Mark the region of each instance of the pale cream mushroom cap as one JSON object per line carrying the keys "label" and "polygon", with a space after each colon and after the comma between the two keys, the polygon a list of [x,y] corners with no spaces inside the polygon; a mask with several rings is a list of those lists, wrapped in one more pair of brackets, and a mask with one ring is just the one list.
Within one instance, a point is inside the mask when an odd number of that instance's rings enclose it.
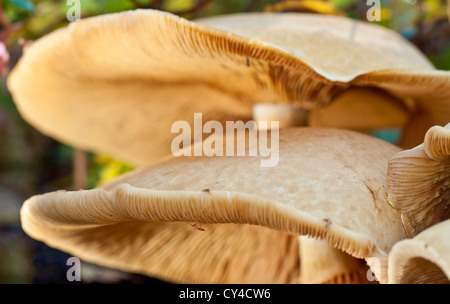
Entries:
{"label": "pale cream mushroom cap", "polygon": [[[32,237],[91,262],[173,280],[203,282],[213,273],[214,282],[229,282],[223,274],[227,269],[221,255],[221,251],[211,247],[220,246],[222,239],[213,237],[215,224],[250,224],[253,229],[265,227],[268,237],[287,245],[274,245],[257,237],[259,248],[277,248],[289,257],[286,263],[297,269],[285,269],[280,253],[273,253],[274,263],[268,265],[284,273],[281,281],[286,282],[287,274],[298,271],[299,250],[296,235],[304,235],[325,240],[334,247],[355,257],[364,259],[375,256],[386,260],[391,247],[398,241],[406,237],[399,213],[388,204],[385,186],[388,159],[401,150],[386,142],[352,131],[321,128],[294,128],[280,130],[279,163],[276,167],[260,168],[262,156],[222,157],[181,157],[147,168],[138,169],[96,189],[72,192],[58,192],[35,196],[26,201],[21,211],[23,229]],[[240,228],[231,228],[222,233],[237,235],[228,247],[231,252],[242,252],[244,256],[252,253],[250,246],[241,251]],[[170,233],[172,228],[162,230],[161,226],[185,227],[185,232]],[[251,278],[247,281],[273,280],[275,274],[271,273],[266,276]],[[198,223],[207,231],[197,231],[188,223]],[[178,243],[193,234],[195,239],[189,246],[187,242]],[[267,260],[262,249],[257,251],[262,260]],[[378,273],[379,280],[386,281],[386,274]],[[236,267],[247,267],[246,262],[237,263]],[[202,264],[205,258],[216,262]],[[160,241],[156,245],[152,239],[154,235]],[[243,238],[250,232],[242,229]],[[295,235],[294,240],[289,241],[288,235]],[[295,258],[290,255],[296,249]],[[241,255],[235,258],[246,260]],[[201,242],[202,246],[196,246],[196,242]]]}
{"label": "pale cream mushroom cap", "polygon": [[423,55],[398,34],[377,26],[341,17],[298,14],[257,13],[232,15],[199,20],[194,23],[164,12],[149,10],[136,10],[84,19],[39,39],[28,48],[8,79],[8,85],[18,109],[25,119],[42,132],[67,144],[86,150],[105,153],[135,165],[147,165],[160,160],[170,153],[170,143],[175,135],[170,133],[171,124],[178,120],[192,121],[192,113],[201,112],[207,120],[251,120],[252,106],[259,103],[290,104],[303,109],[311,109],[327,105],[335,96],[351,86],[379,87],[404,101],[409,111],[426,113],[430,124],[440,124],[449,117],[450,73],[435,71]]}
{"label": "pale cream mushroom cap", "polygon": [[433,225],[450,218],[450,210],[449,206],[450,198],[450,123],[444,127],[440,126],[436,126],[429,129],[425,136],[424,143],[412,149],[404,151],[395,155],[389,162],[389,166],[387,178],[387,183],[390,204],[401,212],[404,225],[409,237],[413,237],[418,233]]}
{"label": "pale cream mushroom cap", "polygon": [[450,284],[450,219],[429,227],[412,239],[403,240],[397,243],[393,248],[389,256],[389,283],[406,284]]}

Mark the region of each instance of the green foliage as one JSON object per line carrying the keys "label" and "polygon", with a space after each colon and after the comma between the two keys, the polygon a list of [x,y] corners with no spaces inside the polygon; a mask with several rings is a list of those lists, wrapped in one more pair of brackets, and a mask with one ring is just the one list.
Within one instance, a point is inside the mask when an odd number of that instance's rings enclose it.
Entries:
{"label": "green foliage", "polygon": [[445,48],[442,52],[435,54],[433,54],[429,55],[429,58],[436,68],[442,70],[450,70],[450,44],[445,47]]}
{"label": "green foliage", "polygon": [[116,160],[107,156],[101,155],[90,154],[89,159],[90,159],[90,163],[88,175],[88,188],[91,189],[99,185],[109,181],[120,175],[121,175],[134,169],[134,167],[122,162]]}
{"label": "green foliage", "polygon": [[30,1],[26,0],[4,0],[4,6],[7,7],[9,6],[20,12],[34,12],[35,8],[34,4]]}
{"label": "green foliage", "polygon": [[25,282],[30,282],[35,274],[35,269],[33,266],[33,256],[24,239],[18,238],[13,238],[6,236],[0,236],[0,284],[22,284]]}
{"label": "green foliage", "polygon": [[35,6],[32,1],[24,0],[3,0],[3,9],[7,17],[11,22],[15,22],[24,20],[28,18],[31,14],[35,12]]}
{"label": "green foliage", "polygon": [[49,157],[56,165],[70,164],[72,160],[74,149],[71,147],[64,144],[58,143],[60,144],[55,145],[48,151]]}
{"label": "green foliage", "polygon": [[11,96],[4,85],[0,85],[0,110],[2,110],[7,114],[10,116],[18,117],[19,115]]}
{"label": "green foliage", "polygon": [[127,0],[117,0],[113,1],[109,0],[82,0],[81,3],[82,15],[89,16],[101,14],[112,13],[128,10],[135,8],[132,2]]}
{"label": "green foliage", "polygon": [[195,5],[195,1],[193,0],[168,0],[170,1],[165,1],[163,2],[163,6],[162,8],[167,11],[174,11],[187,10],[191,8]]}
{"label": "green foliage", "polygon": [[391,18],[389,18],[389,27],[397,32],[401,32],[405,29],[415,25],[419,21],[418,11],[418,7],[405,2],[395,2],[391,7]]}
{"label": "green foliage", "polygon": [[107,13],[111,13],[123,11],[133,9],[134,7],[131,1],[123,1],[125,0],[120,1],[100,0],[99,2],[101,3],[103,10]]}
{"label": "green foliage", "polygon": [[200,15],[205,16],[209,16],[227,14],[242,12],[251,11],[263,11],[265,6],[278,2],[280,1],[274,0],[261,0],[257,1],[247,0],[213,0],[208,6],[207,5],[201,13],[200,11]]}
{"label": "green foliage", "polygon": [[337,8],[341,10],[343,10],[347,9],[354,4],[358,0],[331,0],[331,1],[335,6]]}

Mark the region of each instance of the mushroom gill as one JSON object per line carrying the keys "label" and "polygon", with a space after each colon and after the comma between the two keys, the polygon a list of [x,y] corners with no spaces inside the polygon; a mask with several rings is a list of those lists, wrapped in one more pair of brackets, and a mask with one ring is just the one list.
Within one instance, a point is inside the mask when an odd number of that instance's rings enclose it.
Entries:
{"label": "mushroom gill", "polygon": [[449,240],[450,232],[450,220],[446,220],[424,230],[415,237],[411,239],[402,240],[393,247],[389,257],[389,283],[404,284],[450,284],[450,244]]}
{"label": "mushroom gill", "polygon": [[444,127],[438,126],[430,128],[425,137],[424,143],[415,148],[397,153],[389,162],[387,181],[387,187],[389,195],[388,199],[390,204],[401,212],[405,228],[409,237],[413,237],[418,233],[433,225],[450,218],[450,210],[449,206],[450,198],[450,123]]}

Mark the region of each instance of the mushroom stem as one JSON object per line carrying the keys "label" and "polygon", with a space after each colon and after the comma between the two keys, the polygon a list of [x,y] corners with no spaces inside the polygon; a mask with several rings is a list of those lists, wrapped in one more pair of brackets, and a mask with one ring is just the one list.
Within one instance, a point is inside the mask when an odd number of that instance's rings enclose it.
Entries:
{"label": "mushroom stem", "polygon": [[365,258],[366,262],[369,267],[372,274],[368,273],[367,272],[366,278],[370,281],[375,280],[373,281],[377,281],[381,284],[387,284],[388,282],[388,256],[382,253],[378,252],[374,251],[376,252],[372,252],[372,256],[368,257]]}
{"label": "mushroom stem", "polygon": [[403,129],[402,134],[398,146],[403,149],[410,149],[415,147],[422,143],[424,137],[429,128],[433,126],[433,122],[427,113],[421,112],[412,113],[410,118]]}
{"label": "mushroom stem", "polygon": [[[300,270],[300,282],[309,284],[328,283],[336,283],[343,284],[368,282],[366,275],[368,268],[365,263],[333,247],[323,240],[318,240],[305,236],[299,237],[300,247],[300,259],[301,263]],[[253,106],[253,119],[258,123],[261,121],[267,121],[267,126],[271,126],[270,121],[279,121],[279,128],[284,128],[296,126],[304,126],[308,125],[309,111],[296,108],[290,104],[270,104],[260,103]]]}
{"label": "mushroom stem", "polygon": [[87,177],[88,163],[87,152],[86,152],[82,150],[76,149],[74,150],[73,159],[73,188],[76,190],[86,189],[87,187]]}
{"label": "mushroom stem", "polygon": [[279,121],[279,127],[282,128],[296,126],[306,126],[307,124],[309,111],[303,109],[299,109],[290,104],[276,104],[260,103],[253,106],[253,119],[258,123],[261,121]]}
{"label": "mushroom stem", "polygon": [[312,109],[308,125],[316,127],[325,127],[342,128],[365,132],[385,128],[403,128],[407,123],[409,114],[408,110],[401,100],[386,91],[377,88],[369,87],[360,87],[354,86],[345,90],[332,99],[329,105],[320,108]]}
{"label": "mushroom stem", "polygon": [[367,274],[368,268],[365,262],[357,259],[331,246],[326,242],[322,240],[318,240],[308,237],[300,236],[300,272],[300,282],[308,284],[333,283],[344,284],[352,284],[370,283],[367,279]]}

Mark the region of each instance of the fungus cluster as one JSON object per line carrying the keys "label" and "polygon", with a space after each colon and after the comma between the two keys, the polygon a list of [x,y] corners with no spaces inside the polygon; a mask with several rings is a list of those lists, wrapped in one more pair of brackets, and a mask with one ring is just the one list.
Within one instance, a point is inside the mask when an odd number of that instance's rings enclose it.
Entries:
{"label": "fungus cluster", "polygon": [[[204,120],[231,121],[252,119],[253,107],[259,104],[283,104],[312,113],[304,120],[314,126],[341,127],[365,131],[381,127],[404,127],[403,145],[411,148],[421,143],[426,130],[434,125],[446,125],[450,116],[450,83],[448,72],[436,71],[419,51],[399,35],[387,29],[342,17],[313,15],[297,13],[253,13],[216,17],[190,22],[170,14],[151,10],[138,10],[86,19],[54,32],[33,43],[12,73],[7,84],[23,117],[42,132],[68,144],[87,150],[109,154],[138,166],[152,164],[170,154],[170,146],[173,136],[168,131],[174,121],[183,120],[193,123],[193,112],[203,113]],[[361,113],[370,113],[361,120]]]}
{"label": "fungus cluster", "polygon": [[[22,117],[42,132],[74,147],[108,154],[142,167],[94,189],[69,192],[61,191],[35,196],[27,200],[21,210],[22,227],[31,237],[94,263],[153,276],[175,282],[216,283],[280,283],[367,282],[367,263],[380,282],[401,282],[408,272],[409,262],[427,266],[422,260],[430,261],[430,282],[449,278],[448,257],[448,211],[450,175],[449,156],[450,152],[449,127],[438,127],[450,122],[450,73],[436,70],[418,50],[397,34],[387,29],[342,17],[302,14],[252,13],[207,18],[190,22],[170,14],[152,10],[139,10],[85,19],[43,37],[28,48],[7,81]],[[193,123],[194,113],[203,113],[203,121],[280,121],[279,164],[272,168],[260,168],[260,157],[171,157],[170,146],[175,135],[170,132],[172,123],[181,120]],[[387,127],[402,128],[402,137],[396,146],[356,131],[367,131]],[[402,252],[421,245],[421,241],[436,249],[409,252],[410,259],[402,259]],[[420,274],[418,281],[427,281],[427,276]],[[432,256],[436,251],[445,257]]]}

